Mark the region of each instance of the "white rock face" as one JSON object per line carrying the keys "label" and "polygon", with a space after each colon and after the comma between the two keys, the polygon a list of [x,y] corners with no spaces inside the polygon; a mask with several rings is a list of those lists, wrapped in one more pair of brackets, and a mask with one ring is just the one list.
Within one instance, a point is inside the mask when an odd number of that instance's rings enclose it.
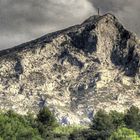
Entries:
{"label": "white rock face", "polygon": [[100,109],[104,109],[108,111],[112,110],[123,111],[132,105],[140,106],[140,96],[139,89],[140,85],[139,74],[140,47],[138,39],[131,33],[124,29],[114,16],[110,14],[107,14],[103,16],[93,16],[80,25],[77,25],[64,30],[49,34],[38,39],[21,45],[11,49],[2,51],[0,53],[0,108],[3,110],[7,110],[12,109],[21,114],[32,113],[37,113],[41,107],[48,106],[55,115],[58,121],[63,125],[72,124],[88,124],[93,117],[95,112]]}

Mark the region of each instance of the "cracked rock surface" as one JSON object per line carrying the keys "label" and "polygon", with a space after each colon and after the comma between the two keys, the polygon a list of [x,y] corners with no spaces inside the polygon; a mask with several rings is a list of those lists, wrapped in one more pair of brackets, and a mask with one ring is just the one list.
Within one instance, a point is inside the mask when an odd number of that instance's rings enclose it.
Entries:
{"label": "cracked rock surface", "polygon": [[58,121],[63,124],[88,124],[92,119],[95,112],[100,109],[104,109],[108,111],[112,110],[123,111],[133,105],[134,105],[140,108],[140,75],[139,70],[140,62],[140,42],[136,35],[126,30],[112,14],[107,14],[102,16],[92,16],[81,24],[57,32],[51,33],[33,41],[29,42],[7,50],[0,51],[0,109],[4,111],[11,109],[21,114],[32,113],[36,114],[42,106],[48,106],[55,115]]}

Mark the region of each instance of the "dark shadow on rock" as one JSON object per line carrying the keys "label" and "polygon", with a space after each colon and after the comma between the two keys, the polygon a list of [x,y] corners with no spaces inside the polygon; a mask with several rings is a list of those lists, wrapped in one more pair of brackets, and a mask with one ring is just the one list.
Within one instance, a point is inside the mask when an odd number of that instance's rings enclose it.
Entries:
{"label": "dark shadow on rock", "polygon": [[73,65],[79,67],[81,69],[84,65],[82,62],[75,57],[70,54],[66,48],[63,52],[62,50],[62,54],[61,52],[60,56],[58,56],[58,61],[60,61],[63,66],[64,61],[68,60],[67,61],[73,66]]}
{"label": "dark shadow on rock", "polygon": [[21,74],[23,73],[23,68],[21,62],[22,61],[18,58],[16,58],[16,63],[14,68],[16,73],[20,75]]}
{"label": "dark shadow on rock", "polygon": [[119,38],[118,36],[118,41],[116,45],[113,47],[111,55],[111,59],[112,63],[116,65],[116,66],[120,66],[125,72],[125,75],[128,76],[132,77],[135,76],[138,70],[139,66],[139,57],[138,52],[135,51],[135,45],[131,45],[130,42],[128,45],[128,38],[129,40],[131,36],[129,32],[123,29],[123,31],[121,31],[121,34]]}
{"label": "dark shadow on rock", "polygon": [[9,79],[11,76],[11,79],[16,78],[18,81],[19,79],[19,77],[22,73],[23,75],[23,67],[21,61],[22,58],[16,54],[11,54],[13,55],[7,55],[4,59],[6,60],[4,61],[12,62],[10,63],[14,64],[13,71],[14,69],[14,73],[10,74],[9,72]]}
{"label": "dark shadow on rock", "polygon": [[88,80],[89,78],[89,83],[87,83],[85,84],[84,82],[80,84],[78,84],[79,80],[77,83],[77,85],[71,85],[69,88],[71,100],[71,109],[72,111],[78,109],[77,107],[80,105],[84,105],[87,104],[88,100],[92,99],[90,98],[94,96],[96,88],[96,83],[99,79],[100,81],[100,74],[98,73],[96,74],[92,77],[87,77]]}
{"label": "dark shadow on rock", "polygon": [[68,33],[68,37],[69,35],[71,39],[71,42],[72,46],[73,46],[84,51],[86,53],[91,53],[91,54],[96,51],[97,47],[96,49],[97,39],[97,37],[95,33],[96,32],[92,32],[91,34],[91,32],[95,27],[95,25],[91,25],[89,26],[85,26],[83,31],[83,29],[78,29],[82,31],[72,32]]}

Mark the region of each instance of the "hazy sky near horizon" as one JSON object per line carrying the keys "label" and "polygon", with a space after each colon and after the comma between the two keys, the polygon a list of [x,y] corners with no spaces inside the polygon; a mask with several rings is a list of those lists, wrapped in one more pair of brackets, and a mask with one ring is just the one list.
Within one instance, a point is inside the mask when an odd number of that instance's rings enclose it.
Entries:
{"label": "hazy sky near horizon", "polygon": [[117,16],[123,24],[125,26],[130,30],[134,32],[140,36],[140,0],[0,0],[0,49],[4,49],[12,47],[31,40],[39,37],[50,32],[62,29],[72,25],[79,24],[83,21],[90,16],[97,14],[97,8],[100,8],[101,13],[103,14],[107,12],[111,12]]}

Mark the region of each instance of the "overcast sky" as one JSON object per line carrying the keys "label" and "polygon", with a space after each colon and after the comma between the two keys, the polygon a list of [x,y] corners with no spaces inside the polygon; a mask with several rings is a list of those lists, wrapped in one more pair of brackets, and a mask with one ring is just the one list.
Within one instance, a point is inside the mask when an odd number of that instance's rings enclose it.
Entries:
{"label": "overcast sky", "polygon": [[0,0],[0,49],[9,48],[27,41],[34,39],[50,32],[65,28],[72,25],[81,23],[83,21],[87,18],[92,15],[97,14],[97,8],[100,8],[102,14],[109,12],[114,13],[127,28],[140,36],[140,0]]}

